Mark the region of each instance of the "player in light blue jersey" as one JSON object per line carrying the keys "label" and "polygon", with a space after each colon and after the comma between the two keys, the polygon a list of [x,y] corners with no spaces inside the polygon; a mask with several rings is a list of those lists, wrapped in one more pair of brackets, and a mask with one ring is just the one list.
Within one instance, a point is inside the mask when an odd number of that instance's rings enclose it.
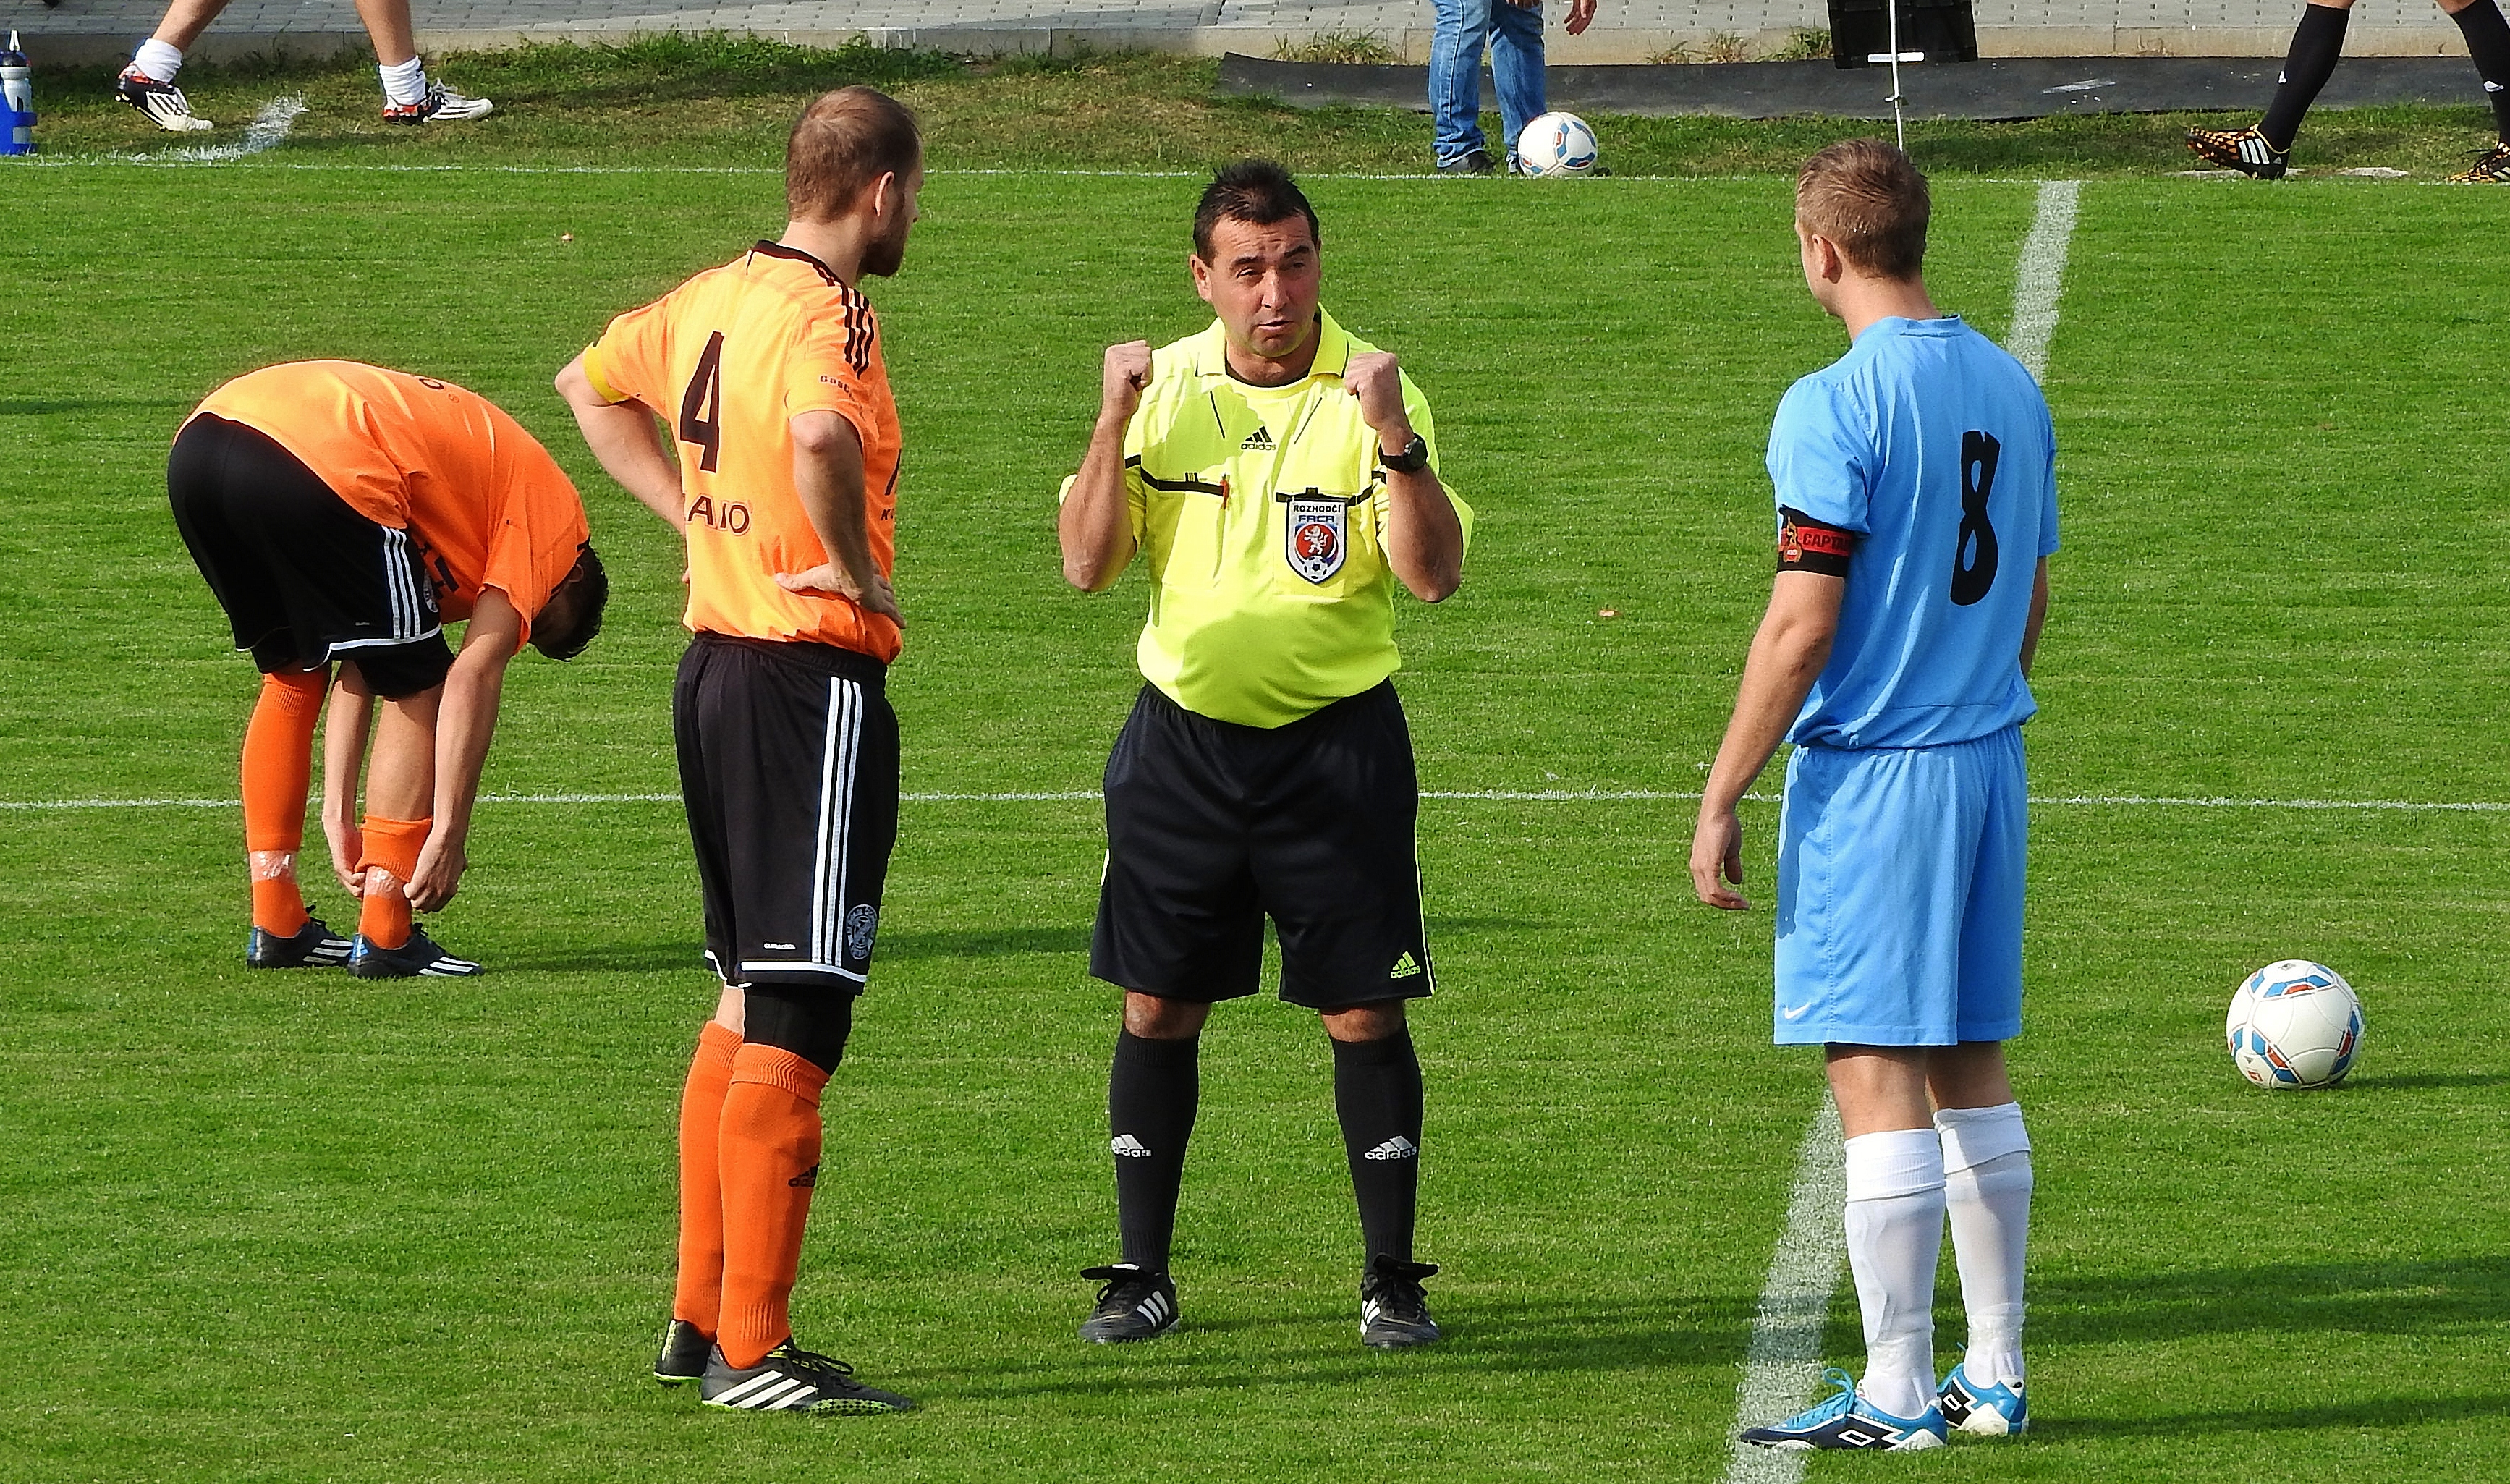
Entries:
{"label": "player in light blue jersey", "polygon": [[[1744,909],[1738,803],[1783,740],[1791,742],[1777,867],[1775,1040],[1823,1046],[1845,1139],[1846,1230],[1869,1352],[1861,1383],[1834,1371],[1839,1393],[1799,1416],[1745,1431],[1744,1440],[1779,1448],[1918,1449],[1941,1445],[1949,1427],[2000,1435],[2027,1426],[2020,1340],[2024,1253],[2033,1180],[2029,1145],[2000,1045],[2020,1031],[2026,790],[2020,725],[2036,710],[2027,678],[2047,605],[2047,558],[2057,548],[2051,420],[2036,384],[2014,358],[1932,303],[1920,275],[1930,205],[1924,179],[1904,154],[1877,140],[1849,140],[1819,151],[1799,175],[1796,229],[1808,289],[1852,338],[1848,354],[1790,389],[1773,424],[1767,462],[1778,502],[1778,573],[1700,809],[1690,867],[1699,898],[1719,908]],[[1970,1339],[1965,1357],[1938,1387],[1933,1372],[1932,1291],[1946,1216],[1952,1224]]]}

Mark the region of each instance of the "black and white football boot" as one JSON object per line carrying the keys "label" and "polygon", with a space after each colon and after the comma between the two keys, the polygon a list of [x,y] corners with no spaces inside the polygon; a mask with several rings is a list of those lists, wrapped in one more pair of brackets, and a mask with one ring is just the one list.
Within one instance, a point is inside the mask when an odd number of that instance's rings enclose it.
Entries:
{"label": "black and white football boot", "polygon": [[1439,1272],[1436,1265],[1401,1261],[1380,1253],[1365,1274],[1360,1284],[1360,1335],[1364,1344],[1373,1348],[1391,1349],[1435,1343],[1442,1335],[1428,1312],[1422,1280]]}
{"label": "black and white football boot", "polygon": [[147,76],[134,64],[123,70],[115,86],[115,95],[166,132],[180,133],[208,131],[214,127],[212,122],[194,114],[183,91],[170,82],[161,82]]}
{"label": "black and white football boot", "polygon": [[1101,1345],[1149,1340],[1175,1327],[1181,1318],[1175,1286],[1166,1272],[1146,1270],[1130,1262],[1085,1269],[1081,1276],[1103,1283],[1091,1314],[1079,1328],[1080,1338]]}
{"label": "black and white football boot", "polygon": [[322,920],[311,917],[293,936],[282,937],[256,926],[249,931],[247,948],[247,967],[256,969],[323,968],[344,965],[352,954],[352,943],[329,930]]}
{"label": "black and white football boot", "polygon": [[406,943],[397,948],[381,948],[361,932],[354,940],[347,964],[351,976],[374,979],[422,976],[431,977],[467,977],[483,973],[482,966],[476,962],[459,959],[446,952],[414,925]]}
{"label": "black and white football boot", "polygon": [[652,1373],[659,1384],[675,1387],[702,1381],[714,1346],[712,1340],[692,1323],[674,1317],[667,1324]]}
{"label": "black and white football boot", "polygon": [[2447,177],[2447,183],[2484,184],[2510,183],[2510,141],[2501,141],[2481,152],[2466,171]]}
{"label": "black and white football boot", "polygon": [[851,1364],[798,1349],[789,1338],[750,1368],[730,1367],[719,1345],[710,1349],[701,1380],[701,1399],[705,1405],[729,1410],[786,1411],[818,1416],[885,1414],[914,1410],[914,1403],[904,1396],[868,1387],[855,1380]]}

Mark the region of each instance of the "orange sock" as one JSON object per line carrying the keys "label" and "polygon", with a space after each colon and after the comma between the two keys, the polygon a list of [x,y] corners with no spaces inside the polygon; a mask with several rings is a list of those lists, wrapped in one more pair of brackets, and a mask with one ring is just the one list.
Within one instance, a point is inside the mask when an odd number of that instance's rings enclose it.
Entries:
{"label": "orange sock", "polygon": [[312,742],[328,678],[326,670],[266,675],[246,734],[242,759],[242,793],[255,926],[281,936],[291,936],[303,928],[308,916],[294,869],[294,855],[300,850],[310,780]]}
{"label": "orange sock", "polygon": [[359,931],[379,948],[399,948],[408,941],[411,924],[410,906],[402,888],[411,878],[432,824],[432,818],[404,821],[369,814],[362,820],[363,848],[358,865],[367,873]]}
{"label": "orange sock", "polygon": [[702,1029],[681,1100],[679,1132],[680,1199],[678,1264],[672,1314],[711,1337],[720,1331],[724,1268],[724,1207],[720,1154],[724,1107],[742,1037],[711,1018]]}
{"label": "orange sock", "polygon": [[822,1131],[818,1101],[829,1075],[801,1056],[780,1048],[745,1042],[737,1052],[722,1116],[720,1141],[725,1246],[720,1345],[728,1363],[737,1368],[752,1366],[791,1334],[788,1306],[821,1153]]}

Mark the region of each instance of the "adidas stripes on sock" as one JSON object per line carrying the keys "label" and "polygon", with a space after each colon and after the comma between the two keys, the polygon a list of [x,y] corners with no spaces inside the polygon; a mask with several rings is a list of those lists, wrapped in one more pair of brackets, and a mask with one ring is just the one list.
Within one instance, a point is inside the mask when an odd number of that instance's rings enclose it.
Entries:
{"label": "adidas stripes on sock", "polygon": [[1962,1290],[1968,1340],[1964,1361],[1969,1374],[1979,1380],[2019,1387],[2025,1378],[2020,1339],[2024,1316],[2024,1280],[2030,1207],[2034,1182],[2030,1147],[2018,1102],[1986,1108],[1940,1110],[1935,1121],[1945,1165],[1947,1210]]}
{"label": "adidas stripes on sock", "polygon": [[2461,32],[2484,84],[2484,89],[2496,120],[2497,135],[2504,142],[2510,142],[2510,21],[2506,21],[2495,0],[2475,0],[2451,16]]}
{"label": "adidas stripes on sock", "polygon": [[414,57],[402,63],[386,65],[378,64],[378,71],[388,104],[399,106],[421,103],[426,99],[428,86],[421,57]]}
{"label": "adidas stripes on sock", "polygon": [[1420,1149],[1424,1121],[1423,1078],[1413,1040],[1407,1027],[1387,1039],[1359,1042],[1333,1041],[1336,1108],[1344,1136],[1362,1230],[1365,1267],[1382,1255],[1409,1263],[1413,1257]]}
{"label": "adidas stripes on sock", "polygon": [[311,773],[311,747],[328,678],[326,670],[266,674],[243,744],[241,787],[255,926],[281,936],[293,936],[308,919],[292,858],[301,848]]}
{"label": "adidas stripes on sock", "polygon": [[721,1325],[716,1339],[727,1362],[736,1369],[758,1365],[772,1349],[790,1338],[789,1302],[824,1141],[818,1101],[829,1074],[795,1052],[748,1042],[737,1049],[721,1116],[719,1152],[723,1197],[724,1254]]}
{"label": "adidas stripes on sock", "polygon": [[1121,1029],[1111,1069],[1109,1088],[1110,1146],[1114,1159],[1122,1260],[1150,1271],[1164,1271],[1169,1261],[1183,1166],[1198,1106],[1198,1040],[1153,1040]]}
{"label": "adidas stripes on sock", "polygon": [[1946,1191],[1942,1145],[1934,1128],[1869,1133],[1845,1140],[1845,1229],[1851,1269],[1857,1288],[1867,1347],[1867,1366],[1858,1389],[1869,1402],[1894,1417],[1917,1418],[1931,1404],[1935,1389],[1931,1303],[1946,1211]]}
{"label": "adidas stripes on sock", "polygon": [[169,43],[152,38],[141,43],[135,50],[133,64],[140,74],[153,81],[170,84],[173,82],[184,61],[182,51]]}
{"label": "adidas stripes on sock", "polygon": [[2305,114],[2336,69],[2348,24],[2349,10],[2309,3],[2297,26],[2279,81],[2278,89],[2258,130],[2276,150],[2289,150]]}
{"label": "adidas stripes on sock", "polygon": [[720,1331],[724,1269],[724,1204],[721,1153],[723,1112],[742,1037],[710,1017],[701,1032],[680,1103],[679,1139],[680,1204],[677,1266],[672,1314],[711,1337]]}

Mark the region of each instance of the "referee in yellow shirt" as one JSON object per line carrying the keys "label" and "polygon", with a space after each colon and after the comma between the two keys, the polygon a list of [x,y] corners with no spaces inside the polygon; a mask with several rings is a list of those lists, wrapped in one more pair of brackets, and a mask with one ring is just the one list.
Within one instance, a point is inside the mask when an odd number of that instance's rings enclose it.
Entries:
{"label": "referee in yellow shirt", "polygon": [[1257,993],[1266,915],[1282,946],[1280,998],[1318,1011],[1334,1050],[1336,1099],[1362,1224],[1361,1340],[1390,1348],[1437,1340],[1412,1248],[1424,1093],[1403,1002],[1432,992],[1415,850],[1418,787],[1405,717],[1394,690],[1393,586],[1436,603],[1458,588],[1472,513],[1440,482],[1429,407],[1391,355],[1353,339],[1320,309],[1320,232],[1313,209],[1279,165],[1253,159],[1225,168],[1204,191],[1194,222],[1193,284],[1218,317],[1208,329],[1156,351],[1140,340],[1106,351],[1101,408],[1082,470],[1065,484],[1058,530],[1066,579],[1084,591],[1106,590],[1138,553],[1152,583],[1150,617],[1137,648],[1146,685],[1116,743],[1104,777],[1108,849],[1090,971],[1126,991],[1109,1089],[1122,1261],[1084,1274],[1105,1284],[1081,1336],[1099,1343],[1150,1339],[1178,1322],[1177,1293],[1167,1271],[1182,1166],[1198,1098],[1198,1040],[1213,1003]]}

